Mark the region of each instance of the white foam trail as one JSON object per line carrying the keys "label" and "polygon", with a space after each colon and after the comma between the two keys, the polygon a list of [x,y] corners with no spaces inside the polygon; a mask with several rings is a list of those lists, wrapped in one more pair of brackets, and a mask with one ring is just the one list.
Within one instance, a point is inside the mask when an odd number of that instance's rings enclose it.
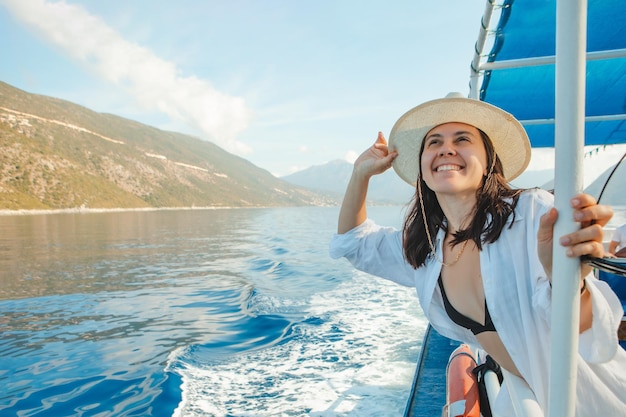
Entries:
{"label": "white foam trail", "polygon": [[330,291],[312,295],[308,309],[308,320],[294,325],[292,338],[285,342],[259,351],[244,352],[239,356],[212,363],[191,364],[185,360],[185,349],[173,354],[170,368],[181,374],[183,379],[183,399],[174,416],[302,416],[355,416],[400,415],[405,407],[426,321],[421,312],[413,289],[405,288],[356,272],[354,278]]}

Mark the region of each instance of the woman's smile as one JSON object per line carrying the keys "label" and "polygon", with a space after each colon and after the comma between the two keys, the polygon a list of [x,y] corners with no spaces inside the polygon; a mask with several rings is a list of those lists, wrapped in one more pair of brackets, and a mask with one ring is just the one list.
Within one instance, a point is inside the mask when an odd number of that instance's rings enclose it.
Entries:
{"label": "woman's smile", "polygon": [[435,168],[436,173],[437,172],[448,171],[458,171],[462,169],[462,167],[458,165],[450,164],[445,164]]}

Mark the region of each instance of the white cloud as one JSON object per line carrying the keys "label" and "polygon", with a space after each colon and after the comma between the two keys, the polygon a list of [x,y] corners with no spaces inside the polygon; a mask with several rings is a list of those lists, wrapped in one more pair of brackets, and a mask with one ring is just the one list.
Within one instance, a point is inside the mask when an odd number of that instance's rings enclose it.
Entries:
{"label": "white cloud", "polygon": [[70,56],[97,73],[105,80],[128,90],[140,105],[148,109],[161,111],[170,117],[202,131],[208,138],[229,151],[241,154],[252,151],[248,146],[236,140],[236,135],[248,127],[250,114],[242,98],[230,96],[216,90],[209,82],[193,77],[182,77],[176,65],[156,56],[148,49],[127,41],[98,17],[89,14],[84,8],[64,2],[48,2],[44,0],[4,0],[3,2],[16,18],[40,32],[43,37],[58,46]]}
{"label": "white cloud", "polygon": [[348,151],[344,157],[344,159],[348,162],[352,164],[355,162],[359,155],[358,153],[352,150],[350,151]]}

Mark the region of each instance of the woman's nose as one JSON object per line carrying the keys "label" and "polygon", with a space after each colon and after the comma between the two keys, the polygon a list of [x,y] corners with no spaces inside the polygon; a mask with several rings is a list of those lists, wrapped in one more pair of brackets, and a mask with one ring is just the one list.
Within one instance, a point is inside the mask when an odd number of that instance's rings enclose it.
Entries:
{"label": "woman's nose", "polygon": [[455,154],[455,150],[453,146],[451,145],[445,145],[441,147],[439,153],[440,156],[449,155],[453,155]]}

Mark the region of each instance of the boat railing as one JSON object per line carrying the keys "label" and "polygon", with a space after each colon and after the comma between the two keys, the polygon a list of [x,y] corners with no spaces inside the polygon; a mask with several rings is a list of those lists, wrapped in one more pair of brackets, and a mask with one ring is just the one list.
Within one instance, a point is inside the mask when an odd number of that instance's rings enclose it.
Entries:
{"label": "boat railing", "polygon": [[[500,368],[503,376],[503,386],[501,386],[498,376],[492,369],[487,368],[484,374],[483,379],[488,399],[491,405],[493,401],[499,394],[501,389],[506,389],[511,400],[513,410],[514,414],[510,416],[504,416],[494,413],[492,407],[490,407],[492,411],[492,417],[543,417],[544,414],[536,400],[532,391],[526,382],[521,378],[507,371],[503,368]],[[480,356],[485,356],[485,352],[481,348],[471,347],[479,359],[479,363],[484,361]]]}

